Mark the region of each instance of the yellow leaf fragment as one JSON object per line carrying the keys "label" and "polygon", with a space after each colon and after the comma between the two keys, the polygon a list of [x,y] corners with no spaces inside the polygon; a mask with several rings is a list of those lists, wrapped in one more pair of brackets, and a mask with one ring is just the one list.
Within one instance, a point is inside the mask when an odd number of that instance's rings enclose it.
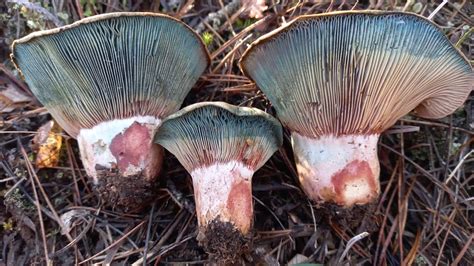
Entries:
{"label": "yellow leaf fragment", "polygon": [[62,129],[54,121],[50,121],[38,129],[38,133],[33,140],[36,149],[37,147],[36,165],[39,169],[44,168],[49,168],[57,166],[59,159],[60,151],[62,143],[62,135],[61,137]]}

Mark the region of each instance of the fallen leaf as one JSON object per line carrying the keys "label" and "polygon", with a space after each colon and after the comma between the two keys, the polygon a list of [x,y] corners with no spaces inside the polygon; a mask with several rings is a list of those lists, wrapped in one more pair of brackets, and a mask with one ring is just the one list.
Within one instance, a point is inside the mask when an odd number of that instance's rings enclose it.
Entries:
{"label": "fallen leaf", "polygon": [[62,135],[61,137],[62,129],[53,121],[49,121],[38,129],[37,134],[33,140],[33,147],[37,152],[36,161],[36,165],[39,169],[44,168],[49,168],[57,166],[59,159],[60,151],[62,143]]}
{"label": "fallen leaf", "polygon": [[22,92],[16,85],[12,83],[7,81],[4,77],[0,77],[0,112],[7,113],[13,111],[18,105],[22,103],[29,102],[32,100],[29,96]]}

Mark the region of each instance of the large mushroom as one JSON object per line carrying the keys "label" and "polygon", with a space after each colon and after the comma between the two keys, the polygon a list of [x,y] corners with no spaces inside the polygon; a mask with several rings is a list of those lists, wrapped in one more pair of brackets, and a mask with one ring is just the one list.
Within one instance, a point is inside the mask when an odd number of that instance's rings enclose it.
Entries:
{"label": "large mushroom", "polygon": [[178,110],[188,92],[209,64],[209,55],[199,36],[183,23],[173,18],[162,14],[124,12],[93,16],[60,28],[33,33],[12,43],[12,59],[34,94],[66,132],[78,140],[82,161],[85,169],[100,193],[109,204],[128,210],[138,210],[153,194],[154,183],[162,164],[162,149],[153,143],[152,139],[163,118]]}
{"label": "large mushroom", "polygon": [[191,105],[183,109],[164,120],[155,137],[155,141],[176,156],[180,162],[192,177],[199,229],[198,239],[210,255],[215,259],[225,261],[233,261],[243,250],[251,231],[253,216],[252,190],[251,183],[254,172],[262,166],[282,144],[282,129],[280,124],[275,118],[256,108],[238,107],[221,102],[205,102]]}
{"label": "large mushroom", "polygon": [[398,12],[351,11],[303,16],[255,41],[242,57],[240,64],[242,71],[253,80],[272,102],[282,123],[291,130],[293,148],[300,181],[305,192],[313,201],[334,203],[346,207],[369,203],[379,195],[379,164],[377,154],[377,143],[380,134],[394,124],[397,120],[411,111],[417,116],[434,119],[446,116],[461,106],[473,88],[474,74],[468,61],[432,22],[418,15]]}

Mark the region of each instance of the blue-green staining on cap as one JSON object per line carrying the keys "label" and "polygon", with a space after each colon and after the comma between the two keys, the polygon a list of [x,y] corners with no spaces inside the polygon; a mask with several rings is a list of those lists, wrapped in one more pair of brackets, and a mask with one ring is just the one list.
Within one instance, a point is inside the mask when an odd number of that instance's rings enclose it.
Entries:
{"label": "blue-green staining on cap", "polygon": [[191,105],[170,116],[164,120],[155,137],[155,142],[161,145],[176,156],[192,177],[196,207],[196,211],[199,227],[198,241],[210,255],[211,259],[221,262],[233,262],[249,244],[247,240],[251,237],[253,216],[252,181],[253,173],[263,165],[282,144],[282,129],[280,123],[273,117],[258,109],[245,107],[238,107],[221,102],[206,102]]}
{"label": "blue-green staining on cap", "polygon": [[183,23],[166,15],[150,13],[124,13],[107,14],[90,17],[60,28],[33,33],[13,43],[12,59],[34,94],[64,129],[73,137],[77,139],[85,171],[107,204],[136,212],[148,201],[155,196],[156,180],[161,167],[163,150],[153,143],[153,137],[163,118],[178,110],[188,92],[210,63],[209,55],[199,36]]}
{"label": "blue-green staining on cap", "polygon": [[324,135],[359,134],[379,133],[393,125],[399,118],[413,110],[416,115],[428,118],[438,118],[448,115],[462,104],[473,88],[474,76],[471,66],[464,56],[457,50],[433,23],[422,17],[413,14],[396,12],[360,11],[303,16],[255,41],[244,55],[240,63],[242,69],[262,90],[273,104],[282,123],[292,130],[309,137],[316,137]]}
{"label": "blue-green staining on cap", "polygon": [[242,57],[240,64],[242,71],[253,80],[269,99],[275,108],[280,121],[291,130],[291,136],[298,177],[303,189],[312,200],[319,202],[328,202],[347,207],[369,203],[378,197],[380,190],[377,144],[380,133],[394,124],[399,118],[413,110],[416,115],[428,118],[438,118],[448,115],[461,105],[472,90],[474,83],[474,74],[469,63],[436,26],[425,18],[410,13],[370,11],[351,11],[302,16],[255,41]]}
{"label": "blue-green staining on cap", "polygon": [[280,124],[275,118],[256,108],[238,107],[221,102],[204,102],[191,105],[183,109],[164,120],[155,137],[155,141],[175,155],[184,167],[190,172],[194,169],[211,165],[217,163],[226,163],[232,161],[239,161],[251,169],[255,170],[261,167],[282,144],[282,129]]}
{"label": "blue-green staining on cap", "polygon": [[178,110],[188,92],[209,64],[209,55],[199,36],[183,23],[173,18],[160,14],[123,12],[94,16],[60,28],[33,33],[13,43],[12,59],[23,75],[27,83],[34,94],[66,131],[75,138],[81,128],[91,128],[101,122],[137,116],[150,116],[162,118]]}

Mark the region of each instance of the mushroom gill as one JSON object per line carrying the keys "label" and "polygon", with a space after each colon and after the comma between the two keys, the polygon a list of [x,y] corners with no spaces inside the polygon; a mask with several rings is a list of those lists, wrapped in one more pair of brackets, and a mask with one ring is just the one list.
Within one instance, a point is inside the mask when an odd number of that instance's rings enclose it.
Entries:
{"label": "mushroom gill", "polygon": [[199,36],[183,23],[165,14],[123,12],[93,16],[60,28],[33,33],[13,43],[11,57],[34,94],[66,132],[78,140],[84,168],[107,203],[129,210],[139,209],[153,194],[154,183],[162,164],[162,149],[153,143],[152,139],[163,118],[178,110],[185,97],[209,63],[209,55]]}
{"label": "mushroom gill", "polygon": [[253,218],[252,188],[251,184],[253,173],[263,165],[282,144],[282,129],[280,124],[276,119],[262,111],[254,108],[238,107],[221,102],[205,102],[188,106],[164,120],[155,137],[155,141],[176,156],[180,162],[192,177],[197,216],[199,225],[199,241],[213,258],[220,261],[233,261],[240,255],[250,236]]}
{"label": "mushroom gill", "polygon": [[303,188],[310,198],[319,202],[330,202],[347,207],[370,202],[379,195],[379,164],[377,156],[377,143],[379,135],[394,124],[397,120],[411,111],[418,116],[428,118],[440,118],[449,114],[461,106],[473,88],[474,76],[470,64],[435,25],[425,18],[410,13],[367,11],[352,11],[303,16],[255,41],[242,57],[240,64],[242,71],[253,80],[272,102],[282,123],[290,129],[299,178]]}

